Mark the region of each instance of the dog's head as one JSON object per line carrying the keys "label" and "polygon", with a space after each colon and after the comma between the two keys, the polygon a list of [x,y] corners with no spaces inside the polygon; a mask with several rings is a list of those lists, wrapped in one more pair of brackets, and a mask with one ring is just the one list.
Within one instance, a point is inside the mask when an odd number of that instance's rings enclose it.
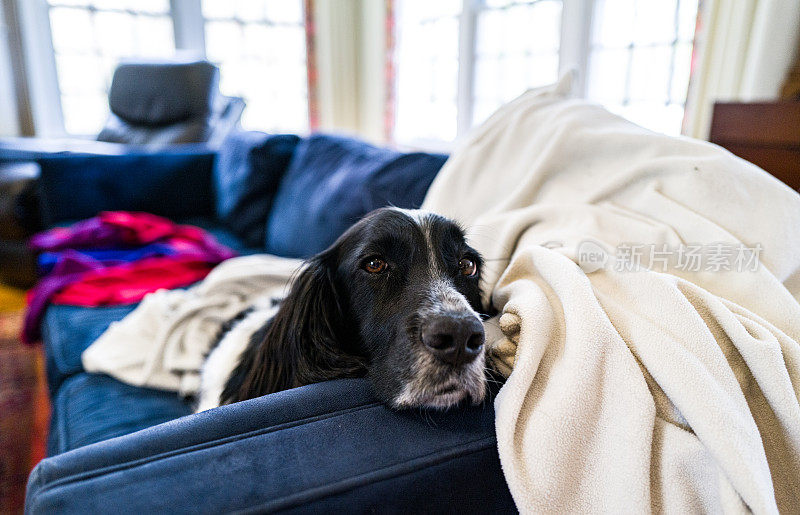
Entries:
{"label": "dog's head", "polygon": [[443,217],[425,212],[387,208],[375,211],[354,225],[328,249],[310,260],[298,277],[266,334],[262,363],[267,365],[260,379],[265,385],[255,393],[260,394],[338,377],[368,376],[379,399],[394,407],[447,407],[466,399],[479,404],[486,393],[484,331],[480,316],[480,274],[482,263],[480,255],[466,243],[463,231],[453,222]]}

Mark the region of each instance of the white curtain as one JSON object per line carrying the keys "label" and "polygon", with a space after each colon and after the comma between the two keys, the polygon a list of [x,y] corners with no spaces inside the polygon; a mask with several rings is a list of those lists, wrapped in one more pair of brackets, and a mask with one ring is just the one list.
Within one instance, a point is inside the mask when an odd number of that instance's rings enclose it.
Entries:
{"label": "white curtain", "polygon": [[13,72],[11,60],[10,37],[9,28],[5,21],[3,10],[0,5],[0,136],[17,136],[20,132],[16,102],[17,99],[13,79]]}
{"label": "white curtain", "polygon": [[383,119],[387,94],[385,80],[386,38],[386,13],[384,3],[377,0],[313,0],[316,31],[316,51],[318,78],[320,129],[355,133],[367,139],[379,142],[384,141]]}
{"label": "white curtain", "polygon": [[777,98],[783,81],[794,60],[800,27],[800,0],[702,0],[697,39],[697,58],[687,101],[687,113],[683,132],[690,136],[703,139],[708,137],[713,105],[717,101],[746,101],[769,100]]}

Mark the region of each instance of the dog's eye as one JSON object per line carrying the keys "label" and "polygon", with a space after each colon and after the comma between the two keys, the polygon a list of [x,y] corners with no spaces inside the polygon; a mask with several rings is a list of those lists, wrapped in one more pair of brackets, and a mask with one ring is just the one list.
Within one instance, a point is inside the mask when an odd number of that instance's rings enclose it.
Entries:
{"label": "dog's eye", "polygon": [[460,274],[466,276],[475,276],[477,272],[477,264],[472,259],[468,258],[461,258],[458,264]]}
{"label": "dog's eye", "polygon": [[373,257],[366,260],[363,265],[363,269],[369,273],[376,274],[384,272],[387,268],[387,263],[382,259],[377,257]]}

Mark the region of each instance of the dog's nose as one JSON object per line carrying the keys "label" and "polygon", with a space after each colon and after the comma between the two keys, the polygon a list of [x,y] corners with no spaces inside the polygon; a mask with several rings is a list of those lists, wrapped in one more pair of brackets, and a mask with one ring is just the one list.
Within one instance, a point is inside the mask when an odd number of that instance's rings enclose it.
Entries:
{"label": "dog's nose", "polygon": [[484,345],[485,337],[482,323],[473,316],[460,317],[446,316],[440,316],[428,321],[424,326],[421,333],[422,341],[435,356],[451,365],[462,365],[473,361],[480,353]]}

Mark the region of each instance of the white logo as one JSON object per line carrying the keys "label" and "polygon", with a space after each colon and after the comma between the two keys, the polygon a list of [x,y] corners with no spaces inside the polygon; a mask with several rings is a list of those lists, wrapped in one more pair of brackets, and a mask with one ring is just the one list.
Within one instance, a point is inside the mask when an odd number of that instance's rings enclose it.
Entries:
{"label": "white logo", "polygon": [[605,267],[609,259],[609,255],[598,242],[591,240],[584,240],[577,246],[577,256],[578,264],[585,273],[591,273],[596,271]]}

